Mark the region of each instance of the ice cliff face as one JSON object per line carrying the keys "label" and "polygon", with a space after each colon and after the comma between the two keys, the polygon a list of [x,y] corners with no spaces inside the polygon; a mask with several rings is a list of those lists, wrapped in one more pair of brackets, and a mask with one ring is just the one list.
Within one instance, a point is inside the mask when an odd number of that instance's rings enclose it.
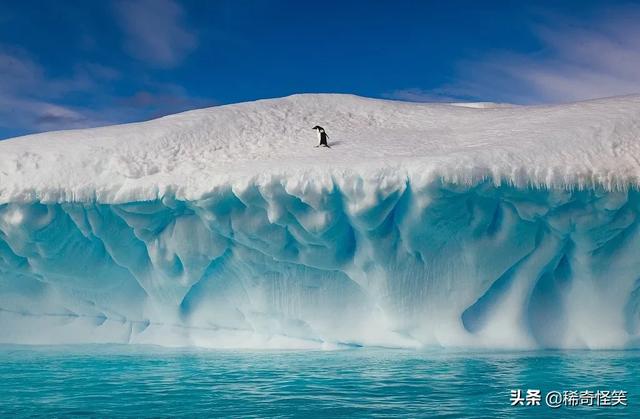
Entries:
{"label": "ice cliff face", "polygon": [[[540,347],[620,348],[640,345],[640,231],[638,225],[640,194],[637,189],[640,99],[629,97],[555,107],[470,109],[444,105],[417,105],[339,96],[310,95],[197,111],[142,124],[39,135],[0,142],[0,342],[27,343],[121,342],[220,347],[332,347],[340,344],[415,347],[427,345],[517,348]],[[315,150],[312,126],[323,120],[334,121],[335,134],[324,124],[335,145],[331,150]]]}

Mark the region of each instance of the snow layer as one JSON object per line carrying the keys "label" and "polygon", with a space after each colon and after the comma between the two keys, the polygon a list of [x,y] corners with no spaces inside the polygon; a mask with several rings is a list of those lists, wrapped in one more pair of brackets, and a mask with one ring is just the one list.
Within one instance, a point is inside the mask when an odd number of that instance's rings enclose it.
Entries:
{"label": "snow layer", "polygon": [[[216,188],[240,180],[268,184],[270,175],[284,175],[315,184],[329,184],[333,178],[355,177],[373,179],[392,172],[415,181],[429,182],[438,177],[451,181],[470,184],[484,178],[525,186],[530,184],[551,187],[591,187],[598,184],[608,189],[619,189],[640,182],[640,96],[606,99],[559,106],[472,108],[443,104],[420,104],[369,99],[346,95],[297,95],[281,99],[267,100],[192,111],[147,122],[83,130],[65,131],[33,135],[0,142],[0,203],[23,201],[60,202],[74,201],[125,202],[155,199],[169,194],[184,201],[204,198]],[[325,127],[334,145],[333,150],[315,149],[316,137],[311,128],[318,124]]]}
{"label": "snow layer", "polygon": [[[470,107],[402,103],[336,95],[303,95],[194,111],[137,124],[35,135],[0,142],[0,343],[128,342],[219,347],[334,347],[343,345],[422,346],[622,348],[640,345],[640,244],[638,174],[640,127],[640,97],[634,96],[550,107]],[[315,149],[314,124],[325,126],[334,148]]]}

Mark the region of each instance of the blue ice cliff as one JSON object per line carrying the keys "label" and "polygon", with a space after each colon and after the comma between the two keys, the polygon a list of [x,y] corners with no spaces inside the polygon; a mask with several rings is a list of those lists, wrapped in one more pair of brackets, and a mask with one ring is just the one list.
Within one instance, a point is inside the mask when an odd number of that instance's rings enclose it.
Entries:
{"label": "blue ice cliff", "polygon": [[[562,105],[525,107],[485,104],[413,104],[340,95],[300,95],[193,111],[136,124],[39,134],[0,142],[0,343],[118,342],[217,347],[338,347],[345,345],[401,347],[564,348],[623,348],[640,346],[640,95]],[[330,135],[331,149],[317,149],[313,125],[321,124]]]}

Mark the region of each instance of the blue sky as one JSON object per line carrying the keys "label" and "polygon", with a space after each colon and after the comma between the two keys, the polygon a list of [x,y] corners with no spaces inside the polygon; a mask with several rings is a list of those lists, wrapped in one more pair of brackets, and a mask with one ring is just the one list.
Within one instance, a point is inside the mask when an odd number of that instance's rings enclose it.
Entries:
{"label": "blue sky", "polygon": [[0,138],[48,130],[84,127],[143,120],[188,109],[307,92],[337,92],[411,101],[440,101],[463,100],[523,103],[552,103],[640,92],[640,3],[605,1],[333,1],[320,2],[263,0],[231,1],[128,0],[96,1],[0,0]]}

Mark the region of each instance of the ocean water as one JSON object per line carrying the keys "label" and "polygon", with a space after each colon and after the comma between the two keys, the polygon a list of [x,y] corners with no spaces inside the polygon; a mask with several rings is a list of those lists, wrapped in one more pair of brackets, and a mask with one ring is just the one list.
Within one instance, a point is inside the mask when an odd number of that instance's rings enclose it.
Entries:
{"label": "ocean water", "polygon": [[[566,351],[488,352],[442,350],[418,351],[363,349],[328,351],[224,351],[116,345],[85,346],[0,346],[0,417],[395,417],[640,417],[640,351]],[[574,406],[547,407],[545,401],[547,393],[573,391],[601,391],[603,403],[607,400],[606,391],[626,391],[626,406]],[[541,406],[512,406],[512,392],[520,389],[525,397],[526,390],[541,390]],[[569,392],[566,401],[574,399]]]}

